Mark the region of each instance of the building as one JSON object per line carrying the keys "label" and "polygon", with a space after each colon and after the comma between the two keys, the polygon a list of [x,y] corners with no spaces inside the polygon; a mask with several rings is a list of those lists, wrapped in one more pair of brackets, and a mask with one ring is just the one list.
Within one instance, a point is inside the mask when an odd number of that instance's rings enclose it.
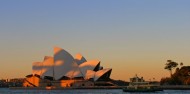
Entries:
{"label": "building", "polygon": [[54,56],[45,56],[43,61],[41,62],[34,62],[32,68],[32,74],[26,76],[26,78],[23,84],[23,86],[28,87],[38,87],[53,86],[51,85],[58,87],[73,87],[90,86],[94,86],[96,82],[104,82],[108,81],[112,70],[111,68],[105,68],[105,69],[101,66],[100,65],[100,61],[98,60],[86,60],[81,54],[77,54],[75,58],[69,53],[63,49],[58,47],[55,47],[54,50]]}

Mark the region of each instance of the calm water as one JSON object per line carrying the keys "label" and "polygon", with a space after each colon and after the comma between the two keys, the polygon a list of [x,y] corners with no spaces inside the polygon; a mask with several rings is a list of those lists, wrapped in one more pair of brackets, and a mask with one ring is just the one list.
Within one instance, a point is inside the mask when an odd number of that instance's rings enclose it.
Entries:
{"label": "calm water", "polygon": [[[11,90],[7,88],[0,88],[0,94],[148,94],[146,93],[130,93],[124,92],[120,89],[111,89],[107,90],[103,89],[87,89],[71,90]],[[190,90],[164,90],[164,91],[152,93],[147,93],[150,94],[190,94]]]}

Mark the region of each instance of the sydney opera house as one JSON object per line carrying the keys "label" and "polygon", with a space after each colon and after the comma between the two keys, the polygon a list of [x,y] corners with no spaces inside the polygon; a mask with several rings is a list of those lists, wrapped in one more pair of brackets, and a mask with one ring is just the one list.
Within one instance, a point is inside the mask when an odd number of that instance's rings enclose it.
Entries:
{"label": "sydney opera house", "polygon": [[107,85],[109,84],[110,76],[112,69],[110,68],[104,68],[100,65],[100,61],[98,60],[87,60],[80,54],[78,54],[74,57],[69,53],[63,49],[58,47],[55,47],[54,50],[54,56],[45,56],[43,61],[41,62],[34,62],[32,65],[32,74],[26,76],[26,77],[25,81],[23,85],[26,87],[44,87],[48,86],[63,87],[75,87],[90,86],[102,85]]}

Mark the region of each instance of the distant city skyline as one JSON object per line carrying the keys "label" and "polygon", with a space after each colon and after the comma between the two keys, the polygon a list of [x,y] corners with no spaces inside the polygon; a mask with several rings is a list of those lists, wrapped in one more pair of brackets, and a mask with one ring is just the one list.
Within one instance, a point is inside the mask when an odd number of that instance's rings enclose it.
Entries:
{"label": "distant city skyline", "polygon": [[169,72],[163,68],[169,59],[178,62],[178,63],[183,62],[185,66],[190,64],[190,41],[190,10],[190,0],[121,0],[118,1],[114,0],[97,0],[93,1],[83,0],[67,0],[69,1],[59,0],[54,1],[52,0],[26,0],[1,0],[0,3],[0,49],[0,78],[19,78],[24,77],[32,72],[32,62],[42,62],[44,56],[51,56],[53,52],[53,47],[58,46],[70,52],[74,57],[76,53],[81,53],[87,60],[96,59],[100,60],[102,65],[112,69],[111,78],[129,81],[129,79],[137,74],[139,76],[143,76],[147,80],[154,78],[159,81],[163,77],[170,76]]}

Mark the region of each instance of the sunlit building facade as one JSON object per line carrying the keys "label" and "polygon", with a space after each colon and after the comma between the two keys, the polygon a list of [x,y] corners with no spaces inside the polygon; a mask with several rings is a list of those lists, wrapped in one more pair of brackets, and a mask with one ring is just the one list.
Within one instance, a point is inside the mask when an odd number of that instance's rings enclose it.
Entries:
{"label": "sunlit building facade", "polygon": [[41,87],[45,86],[52,85],[59,87],[84,86],[84,85],[93,86],[94,84],[94,82],[103,81],[107,82],[110,78],[110,76],[112,69],[110,68],[105,68],[105,69],[101,66],[100,65],[100,61],[98,60],[86,60],[81,54],[77,54],[75,58],[69,53],[63,49],[58,47],[55,47],[54,50],[54,55],[53,57],[49,56],[45,56],[43,61],[41,62],[34,62],[32,68],[32,73],[31,75],[27,75],[25,81],[23,85],[26,87]]}

